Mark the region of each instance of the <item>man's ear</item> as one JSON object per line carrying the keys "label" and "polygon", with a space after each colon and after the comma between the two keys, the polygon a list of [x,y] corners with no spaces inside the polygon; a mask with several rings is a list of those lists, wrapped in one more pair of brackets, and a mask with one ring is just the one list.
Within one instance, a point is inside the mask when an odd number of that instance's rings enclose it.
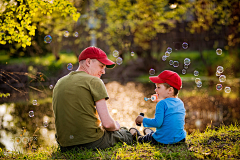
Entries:
{"label": "man's ear", "polygon": [[91,59],[89,58],[87,58],[86,61],[85,61],[87,66],[89,66],[91,61]]}

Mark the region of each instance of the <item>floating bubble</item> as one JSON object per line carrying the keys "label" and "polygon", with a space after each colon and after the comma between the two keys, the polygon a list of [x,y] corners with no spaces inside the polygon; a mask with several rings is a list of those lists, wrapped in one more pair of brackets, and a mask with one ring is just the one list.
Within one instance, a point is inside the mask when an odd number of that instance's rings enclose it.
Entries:
{"label": "floating bubble", "polygon": [[166,57],[169,57],[170,56],[170,52],[166,51],[165,54]]}
{"label": "floating bubble", "polygon": [[53,85],[50,85],[49,88],[52,89],[53,89]]}
{"label": "floating bubble", "polygon": [[201,81],[197,83],[197,87],[199,88],[202,87],[202,82]]}
{"label": "floating bubble", "polygon": [[120,56],[119,55],[119,52],[116,50],[113,51],[113,56],[116,57]]}
{"label": "floating bubble", "polygon": [[43,124],[44,127],[48,127],[48,122],[46,121],[44,121]]}
{"label": "floating bubble", "polygon": [[218,66],[217,68],[217,72],[222,73],[223,73],[224,69],[222,66]]}
{"label": "floating bubble", "polygon": [[191,61],[189,58],[185,58],[184,61],[184,65],[190,65]]}
{"label": "floating bubble", "polygon": [[224,91],[227,93],[230,93],[231,92],[231,88],[229,87],[225,87]]}
{"label": "floating bubble", "polygon": [[188,47],[188,43],[187,42],[183,42],[182,47],[184,48],[182,49],[187,49]]}
{"label": "floating bubble", "polygon": [[172,48],[170,47],[168,47],[167,50],[167,52],[171,53],[172,52]]}
{"label": "floating bubble", "polygon": [[73,66],[70,62],[67,66],[68,71],[69,70],[72,70],[73,68]]}
{"label": "floating bubble", "polygon": [[225,82],[226,80],[226,76],[225,75],[221,75],[219,78],[220,83],[221,82]]}
{"label": "floating bubble", "polygon": [[64,37],[68,37],[69,36],[69,32],[67,31],[64,32]]}
{"label": "floating bubble", "polygon": [[218,48],[216,50],[216,54],[219,55],[223,54],[222,53],[222,49]]}
{"label": "floating bubble", "polygon": [[179,66],[179,62],[178,61],[174,61],[173,63],[173,67],[178,67]]}
{"label": "floating bubble", "polygon": [[74,37],[78,37],[78,32],[75,32],[74,35]]}
{"label": "floating bubble", "polygon": [[216,86],[216,90],[220,91],[221,89],[222,91],[222,84],[217,84]]}
{"label": "floating bubble", "polygon": [[198,76],[199,74],[199,73],[196,69],[194,72],[194,76]]}
{"label": "floating bubble", "polygon": [[74,136],[72,135],[71,134],[69,138],[71,139],[74,139]]}
{"label": "floating bubble", "polygon": [[29,117],[34,117],[34,111],[29,111]]}
{"label": "floating bubble", "polygon": [[16,137],[15,140],[15,142],[19,143],[17,144],[21,143],[21,138],[20,137]]}
{"label": "floating bubble", "polygon": [[37,105],[37,100],[33,100],[33,105]]}
{"label": "floating bubble", "polygon": [[196,85],[197,84],[201,82],[201,79],[200,78],[196,78],[195,81]]}
{"label": "floating bubble", "polygon": [[173,60],[169,60],[169,64],[172,65],[173,65]]}
{"label": "floating bubble", "polygon": [[131,56],[134,56],[135,53],[133,52],[131,52]]}
{"label": "floating bubble", "polygon": [[116,59],[116,63],[119,65],[123,64],[122,63],[122,59],[123,58],[119,57]]}
{"label": "floating bubble", "polygon": [[184,65],[184,69],[188,69],[188,65]]}
{"label": "floating bubble", "polygon": [[162,60],[165,61],[166,61],[167,57],[164,55],[163,57],[162,55]]}
{"label": "floating bubble", "polygon": [[29,138],[27,137],[23,137],[22,139],[22,143],[25,144],[27,144],[29,142]]}
{"label": "floating bubble", "polygon": [[186,74],[186,69],[182,69],[182,74]]}
{"label": "floating bubble", "polygon": [[155,74],[155,70],[154,69],[150,69],[149,72],[150,75],[154,75]]}
{"label": "floating bubble", "polygon": [[48,35],[44,37],[44,42],[47,43],[51,43],[52,39],[53,38],[49,35]]}
{"label": "floating bubble", "polygon": [[216,76],[220,76],[221,74],[222,73],[216,72]]}

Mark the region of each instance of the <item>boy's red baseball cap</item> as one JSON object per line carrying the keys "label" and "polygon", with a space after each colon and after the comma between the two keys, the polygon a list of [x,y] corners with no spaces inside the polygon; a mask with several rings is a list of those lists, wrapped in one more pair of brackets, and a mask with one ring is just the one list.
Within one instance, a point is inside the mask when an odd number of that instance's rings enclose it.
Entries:
{"label": "boy's red baseball cap", "polygon": [[169,70],[165,70],[158,75],[159,76],[153,76],[148,78],[154,83],[166,83],[170,85],[178,90],[180,90],[182,86],[182,81],[179,75],[175,72]]}
{"label": "boy's red baseball cap", "polygon": [[85,49],[80,53],[79,58],[79,63],[82,60],[84,60],[88,58],[92,59],[96,59],[102,63],[106,65],[106,68],[112,68],[116,65],[115,64],[113,61],[109,60],[105,52],[99,48],[92,46],[90,47],[89,47]]}

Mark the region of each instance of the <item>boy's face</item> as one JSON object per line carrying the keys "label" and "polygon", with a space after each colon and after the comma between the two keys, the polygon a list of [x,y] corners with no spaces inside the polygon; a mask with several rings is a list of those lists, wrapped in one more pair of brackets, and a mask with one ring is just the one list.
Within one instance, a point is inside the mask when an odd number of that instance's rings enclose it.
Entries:
{"label": "boy's face", "polygon": [[158,98],[159,100],[167,98],[172,96],[173,93],[172,92],[173,88],[172,87],[168,88],[167,88],[161,83],[155,83],[156,87],[155,91],[158,96]]}

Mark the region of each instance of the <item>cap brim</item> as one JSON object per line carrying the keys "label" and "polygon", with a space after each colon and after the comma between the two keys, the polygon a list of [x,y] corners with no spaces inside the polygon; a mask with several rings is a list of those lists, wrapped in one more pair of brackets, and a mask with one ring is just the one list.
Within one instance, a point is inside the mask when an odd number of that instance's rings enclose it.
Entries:
{"label": "cap brim", "polygon": [[165,83],[165,81],[164,81],[157,76],[153,76],[148,78],[154,83]]}
{"label": "cap brim", "polygon": [[114,68],[115,67],[115,63],[112,61],[106,58],[107,59],[96,59],[107,66],[105,67],[107,68]]}

